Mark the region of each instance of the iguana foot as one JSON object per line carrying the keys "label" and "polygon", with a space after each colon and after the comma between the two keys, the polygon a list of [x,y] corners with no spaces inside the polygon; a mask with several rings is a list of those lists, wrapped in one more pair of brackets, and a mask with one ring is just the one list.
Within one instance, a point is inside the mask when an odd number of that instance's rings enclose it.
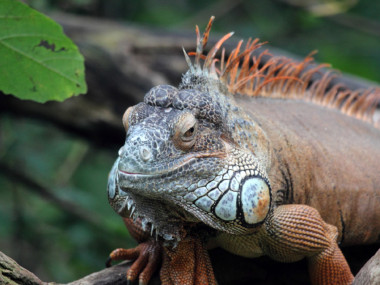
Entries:
{"label": "iguana foot", "polygon": [[151,277],[158,267],[161,262],[162,247],[157,241],[153,240],[149,240],[139,244],[137,247],[130,249],[126,249],[120,248],[113,250],[110,254],[109,258],[106,263],[107,267],[111,266],[111,262],[114,260],[135,260],[131,266],[127,271],[127,282],[134,282],[138,276],[139,281],[139,285],[143,285],[148,284]]}

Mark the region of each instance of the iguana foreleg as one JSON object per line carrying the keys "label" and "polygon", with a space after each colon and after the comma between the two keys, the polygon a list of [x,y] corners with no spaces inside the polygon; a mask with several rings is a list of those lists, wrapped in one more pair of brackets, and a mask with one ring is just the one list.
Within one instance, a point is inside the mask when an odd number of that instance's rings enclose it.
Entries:
{"label": "iguana foreleg", "polygon": [[347,263],[343,255],[336,242],[337,234],[337,228],[324,222],[316,209],[305,205],[283,205],[276,208],[268,217],[262,229],[262,234],[260,237],[261,246],[264,252],[273,259],[284,262],[292,262],[307,257],[309,261],[309,268],[312,284],[322,285],[339,284],[351,284],[353,280],[353,276]]}
{"label": "iguana foreleg", "polygon": [[133,264],[127,271],[127,280],[131,282],[139,278],[139,284],[147,284],[158,267],[162,263],[160,274],[162,284],[167,285],[172,285],[179,284],[190,285],[195,284],[212,285],[216,284],[216,282],[208,253],[203,242],[199,237],[187,236],[177,244],[176,248],[163,246],[161,242],[157,241],[150,236],[148,232],[142,230],[141,226],[134,224],[132,219],[123,218],[125,224],[132,237],[140,243],[136,248],[127,249],[119,248],[111,252],[107,266],[110,266],[113,260],[134,260]]}
{"label": "iguana foreleg", "polygon": [[217,284],[214,275],[213,270],[209,256],[204,244],[198,237],[188,236],[180,242],[176,248],[164,248],[163,264],[160,273],[162,284],[168,285],[185,284],[191,285],[192,284],[213,285]]}

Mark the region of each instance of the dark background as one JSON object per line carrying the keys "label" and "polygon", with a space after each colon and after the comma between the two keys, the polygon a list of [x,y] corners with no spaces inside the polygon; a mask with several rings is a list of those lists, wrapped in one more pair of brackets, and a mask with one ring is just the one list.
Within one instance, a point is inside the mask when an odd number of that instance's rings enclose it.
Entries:
{"label": "dark background", "polygon": [[[108,204],[106,193],[107,176],[124,138],[120,136],[120,144],[104,147],[92,143],[90,137],[73,135],[64,131],[48,121],[27,118],[21,113],[1,112],[0,117],[0,162],[18,171],[26,177],[8,173],[9,169],[0,169],[0,250],[11,257],[45,281],[68,282],[103,268],[109,252],[114,248],[131,246],[133,242],[127,233],[121,221]],[[231,0],[217,1],[189,0],[130,1],[116,0],[103,1],[89,0],[54,1],[42,0],[24,1],[41,12],[50,15],[61,12],[119,21],[128,26],[142,26],[146,29],[192,33],[196,23],[203,29],[211,15],[216,16],[213,32],[226,33],[235,30],[235,38],[259,37],[273,46],[302,57],[317,49],[318,53],[315,57],[317,61],[331,63],[334,68],[380,83],[380,1],[366,0],[340,0],[335,1],[311,0]],[[43,188],[36,192],[35,183]],[[148,89],[136,96],[142,96]],[[23,100],[16,104],[24,104]]]}

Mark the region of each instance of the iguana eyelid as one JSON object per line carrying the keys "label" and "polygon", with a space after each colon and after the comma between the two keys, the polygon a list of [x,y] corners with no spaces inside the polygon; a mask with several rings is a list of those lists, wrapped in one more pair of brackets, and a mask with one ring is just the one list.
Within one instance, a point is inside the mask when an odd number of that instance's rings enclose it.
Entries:
{"label": "iguana eyelid", "polygon": [[196,119],[192,113],[184,113],[179,119],[177,123],[174,128],[174,132],[173,141],[174,145],[178,148],[185,151],[189,150],[194,144],[198,128],[198,123]]}

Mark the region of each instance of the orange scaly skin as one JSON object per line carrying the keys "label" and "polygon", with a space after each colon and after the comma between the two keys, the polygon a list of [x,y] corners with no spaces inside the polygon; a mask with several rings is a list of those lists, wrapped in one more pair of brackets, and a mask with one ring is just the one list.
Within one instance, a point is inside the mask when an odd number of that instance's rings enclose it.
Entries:
{"label": "orange scaly skin", "polygon": [[262,238],[265,253],[278,261],[289,262],[308,256],[309,266],[312,284],[318,284],[322,285],[333,284],[351,284],[354,278],[346,261],[336,242],[337,235],[337,231],[336,227],[326,224],[315,209],[311,207],[303,205],[283,205],[274,210],[273,215],[267,219]]}
{"label": "orange scaly skin", "polygon": [[163,264],[161,268],[160,275],[162,283],[167,285],[186,284],[216,285],[217,284],[214,276],[212,266],[206,249],[203,243],[199,238],[190,236],[178,244],[178,248],[174,249],[164,247],[164,255]]}
{"label": "orange scaly skin", "polygon": [[[178,88],[166,85],[156,86],[145,95],[144,102],[129,108],[122,118],[128,136],[110,173],[108,188],[109,201],[116,212],[125,218],[126,227],[140,244],[135,250],[118,249],[110,254],[111,260],[134,259],[134,263],[127,274],[129,280],[135,280],[139,274],[140,284],[146,284],[154,270],[162,262],[160,275],[163,284],[216,284],[206,245],[218,246],[234,254],[251,258],[266,255],[281,262],[293,262],[307,258],[311,282],[315,285],[351,284],[354,278],[338,245],[372,244],[380,242],[380,135],[379,122],[374,121],[374,112],[380,100],[380,90],[359,91],[346,89],[343,85],[330,83],[335,76],[330,70],[321,76],[320,70],[327,65],[312,66],[312,56],[299,63],[287,58],[271,56],[266,50],[258,56],[251,53],[262,45],[258,40],[249,40],[244,49],[241,41],[227,59],[214,57],[218,50],[233,33],[228,34],[218,41],[206,55],[202,54],[213,22],[212,17],[202,38],[197,27],[197,51],[184,55],[190,67]],[[262,56],[269,56],[269,60],[262,62]],[[188,55],[195,56],[194,65]]]}

